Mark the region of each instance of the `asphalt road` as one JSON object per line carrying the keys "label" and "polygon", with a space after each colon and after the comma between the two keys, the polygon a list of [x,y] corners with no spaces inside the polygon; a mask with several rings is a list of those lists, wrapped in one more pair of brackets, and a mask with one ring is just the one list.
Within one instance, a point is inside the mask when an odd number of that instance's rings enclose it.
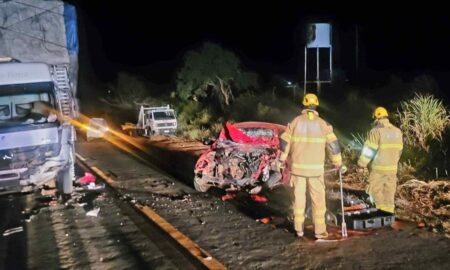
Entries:
{"label": "asphalt road", "polygon": [[[244,196],[235,200],[224,202],[220,200],[220,193],[199,193],[193,189],[188,177],[193,171],[185,171],[186,177],[172,177],[181,174],[192,164],[192,157],[186,157],[183,165],[183,153],[175,153],[178,163],[171,167],[169,163],[156,167],[151,164],[169,162],[172,153],[163,149],[155,150],[150,141],[143,144],[140,150],[129,147],[118,148],[107,142],[77,143],[77,152],[86,159],[86,164],[100,169],[113,179],[113,192],[107,188],[96,190],[78,189],[67,203],[54,201],[52,196],[43,196],[39,193],[0,196],[0,269],[199,269],[203,267],[141,215],[129,207],[135,202],[150,207],[173,226],[230,269],[359,269],[450,269],[450,240],[439,234],[434,234],[408,223],[399,223],[397,227],[374,230],[367,234],[352,232],[347,240],[323,243],[311,241],[312,226],[307,226],[309,239],[303,240],[296,237],[284,216],[268,203],[254,203]],[[277,198],[284,198],[284,206],[289,205],[290,199],[285,190],[276,191]],[[8,229],[21,228],[11,235],[3,235]],[[88,211],[100,209],[97,216],[87,216]],[[270,221],[267,225],[256,220],[267,216]],[[331,232],[338,233],[340,228],[330,227]]]}
{"label": "asphalt road", "polygon": [[[418,228],[413,224],[404,222],[396,224],[395,228],[386,228],[374,230],[369,233],[350,232],[350,237],[344,241],[321,243],[308,240],[304,241],[295,237],[282,213],[278,214],[272,210],[277,207],[268,207],[270,203],[255,203],[245,198],[223,203],[215,193],[199,193],[192,188],[192,182],[188,180],[194,168],[189,169],[187,164],[192,164],[192,157],[186,155],[183,163],[183,153],[176,151],[170,151],[154,147],[150,141],[140,140],[140,150],[134,151],[130,148],[120,151],[107,143],[79,144],[77,150],[82,156],[87,157],[89,164],[99,167],[116,180],[116,189],[128,197],[150,207],[217,259],[231,269],[296,269],[300,268],[315,269],[359,268],[370,269],[384,269],[388,268],[403,269],[440,269],[450,267],[450,259],[447,254],[450,249],[450,240],[439,234],[434,234]],[[284,205],[289,205],[290,199],[287,193],[281,190],[277,196],[284,197]],[[269,215],[271,221],[268,225],[255,220]],[[168,174],[179,175],[183,173],[180,169],[185,169],[185,176],[174,178]],[[330,232],[339,233],[339,228],[329,227]],[[148,165],[149,162],[163,165],[156,168]],[[311,240],[312,227],[308,226],[309,235]],[[166,173],[158,169],[163,168]]]}

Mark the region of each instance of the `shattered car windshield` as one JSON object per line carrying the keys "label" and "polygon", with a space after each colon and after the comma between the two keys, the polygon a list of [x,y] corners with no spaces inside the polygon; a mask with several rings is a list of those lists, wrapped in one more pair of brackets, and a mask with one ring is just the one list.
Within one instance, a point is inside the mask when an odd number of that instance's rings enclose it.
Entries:
{"label": "shattered car windshield", "polygon": [[239,130],[240,130],[248,136],[253,137],[273,137],[274,135],[274,131],[273,129],[261,128],[239,128]]}
{"label": "shattered car windshield", "polygon": [[157,112],[153,112],[154,119],[157,120],[171,120],[175,119],[174,113],[171,111],[161,111]]}
{"label": "shattered car windshield", "polygon": [[0,95],[0,127],[41,123],[56,121],[56,115],[52,111],[54,107],[54,99],[52,94],[47,91],[40,91],[42,92],[25,93],[23,92],[15,94],[4,95]]}

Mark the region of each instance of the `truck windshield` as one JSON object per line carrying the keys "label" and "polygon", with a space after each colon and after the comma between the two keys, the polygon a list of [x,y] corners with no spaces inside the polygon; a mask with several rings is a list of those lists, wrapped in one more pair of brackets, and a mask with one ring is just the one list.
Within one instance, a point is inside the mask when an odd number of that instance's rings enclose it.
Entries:
{"label": "truck windshield", "polygon": [[155,120],[171,120],[175,119],[175,115],[174,115],[173,111],[159,111],[157,112],[153,112],[153,116]]}
{"label": "truck windshield", "polygon": [[36,87],[25,87],[21,86],[15,89],[11,86],[0,85],[0,127],[6,127],[31,124],[44,123],[51,121],[56,121],[56,115],[54,110],[55,106],[54,96],[48,87],[34,88]]}

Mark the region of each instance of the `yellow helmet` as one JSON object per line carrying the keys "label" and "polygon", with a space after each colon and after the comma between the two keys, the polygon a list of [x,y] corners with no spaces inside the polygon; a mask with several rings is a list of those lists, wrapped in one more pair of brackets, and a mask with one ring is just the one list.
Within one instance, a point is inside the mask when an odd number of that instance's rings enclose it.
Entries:
{"label": "yellow helmet", "polygon": [[303,99],[303,105],[306,106],[319,106],[319,102],[318,98],[315,94],[309,93],[305,95]]}
{"label": "yellow helmet", "polygon": [[388,117],[388,113],[386,109],[383,107],[377,107],[374,112],[373,114],[373,118],[376,119],[385,118],[383,117]]}

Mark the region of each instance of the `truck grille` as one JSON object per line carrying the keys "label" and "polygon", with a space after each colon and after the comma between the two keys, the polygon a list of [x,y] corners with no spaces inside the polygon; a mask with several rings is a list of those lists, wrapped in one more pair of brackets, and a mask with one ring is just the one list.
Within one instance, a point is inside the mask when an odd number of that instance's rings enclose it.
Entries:
{"label": "truck grille", "polygon": [[168,127],[173,126],[176,124],[172,123],[159,123],[158,122],[157,127]]}

